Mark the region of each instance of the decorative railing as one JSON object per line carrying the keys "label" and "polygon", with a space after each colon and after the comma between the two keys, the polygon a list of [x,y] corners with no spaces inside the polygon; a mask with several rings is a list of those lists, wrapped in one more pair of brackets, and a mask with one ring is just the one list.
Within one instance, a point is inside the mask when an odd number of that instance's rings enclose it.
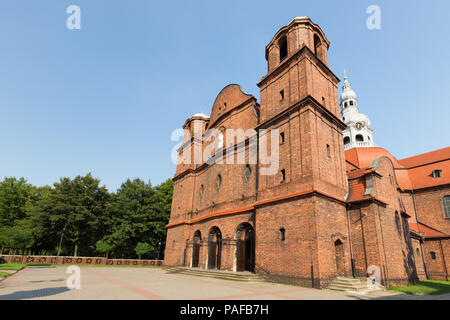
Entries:
{"label": "decorative railing", "polygon": [[368,147],[372,146],[372,143],[370,142],[352,142],[345,145],[344,144],[344,149],[346,150],[357,147]]}

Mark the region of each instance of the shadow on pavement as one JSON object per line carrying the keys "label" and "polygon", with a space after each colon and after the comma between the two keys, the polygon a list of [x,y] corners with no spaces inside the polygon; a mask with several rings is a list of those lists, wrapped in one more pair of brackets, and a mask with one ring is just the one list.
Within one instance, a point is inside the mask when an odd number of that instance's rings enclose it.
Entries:
{"label": "shadow on pavement", "polygon": [[56,288],[46,288],[34,290],[26,291],[18,291],[10,294],[4,295],[0,295],[0,300],[19,300],[36,298],[45,297],[51,296],[66,292],[71,290],[66,287],[58,287]]}

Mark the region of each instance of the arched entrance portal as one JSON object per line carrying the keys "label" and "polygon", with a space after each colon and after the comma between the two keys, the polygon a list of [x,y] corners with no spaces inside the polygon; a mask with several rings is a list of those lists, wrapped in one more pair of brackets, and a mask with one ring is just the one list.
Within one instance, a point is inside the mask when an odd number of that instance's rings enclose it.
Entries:
{"label": "arched entrance portal", "polygon": [[201,237],[201,233],[200,231],[196,231],[194,234],[193,243],[192,263],[192,265],[193,268],[197,268],[199,265],[200,245]]}
{"label": "arched entrance portal", "polygon": [[220,270],[221,261],[222,241],[222,235],[220,229],[217,227],[212,227],[209,233],[208,240],[208,269],[215,269]]}
{"label": "arched entrance portal", "polygon": [[340,276],[345,276],[344,254],[344,245],[341,240],[336,240],[334,244],[335,248],[335,253],[336,265],[337,275]]}
{"label": "arched entrance portal", "polygon": [[253,227],[248,223],[243,223],[238,226],[236,234],[236,271],[246,271],[255,272],[255,233]]}

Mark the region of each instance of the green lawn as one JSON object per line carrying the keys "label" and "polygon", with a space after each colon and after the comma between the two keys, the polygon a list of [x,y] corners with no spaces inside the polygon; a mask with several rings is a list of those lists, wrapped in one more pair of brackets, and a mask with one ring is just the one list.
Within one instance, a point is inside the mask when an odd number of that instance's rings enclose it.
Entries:
{"label": "green lawn", "polygon": [[8,264],[0,264],[0,270],[17,270],[17,271],[22,269],[27,266],[26,264],[14,263],[10,263]]}
{"label": "green lawn", "polygon": [[405,287],[401,287],[391,286],[389,289],[393,291],[403,292],[403,293],[415,295],[439,295],[443,294],[450,293],[450,281],[441,281],[428,280],[424,281],[420,281],[418,284]]}
{"label": "green lawn", "polygon": [[7,277],[11,275],[10,273],[4,272],[0,272],[0,280]]}

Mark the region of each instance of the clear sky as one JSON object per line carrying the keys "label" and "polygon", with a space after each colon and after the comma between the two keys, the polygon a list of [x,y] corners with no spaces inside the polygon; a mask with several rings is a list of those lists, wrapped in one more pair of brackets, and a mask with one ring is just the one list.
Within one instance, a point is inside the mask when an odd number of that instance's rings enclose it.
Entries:
{"label": "clear sky", "polygon": [[[355,0],[327,1],[230,1],[200,0],[180,1],[42,0],[11,0],[0,3],[0,177],[8,176],[25,177],[31,183],[38,185],[51,184],[63,176],[72,177],[90,172],[113,191],[126,179],[138,177],[156,184],[174,175],[175,167],[170,158],[171,150],[176,143],[170,140],[172,131],[182,126],[186,118],[197,112],[209,113],[218,92],[229,83],[239,83],[246,92],[259,97],[257,83],[267,70],[264,49],[275,33],[295,16],[307,16],[321,26],[330,42],[329,60],[331,69],[343,80],[343,69],[348,69],[349,80],[359,97],[360,111],[370,116],[373,125],[375,143],[391,151],[399,159],[449,146],[450,139],[449,120],[450,64],[449,59],[450,1]],[[73,3],[81,8],[81,30],[67,30],[67,7]],[[381,30],[368,30],[366,8],[373,3],[381,8]]]}

